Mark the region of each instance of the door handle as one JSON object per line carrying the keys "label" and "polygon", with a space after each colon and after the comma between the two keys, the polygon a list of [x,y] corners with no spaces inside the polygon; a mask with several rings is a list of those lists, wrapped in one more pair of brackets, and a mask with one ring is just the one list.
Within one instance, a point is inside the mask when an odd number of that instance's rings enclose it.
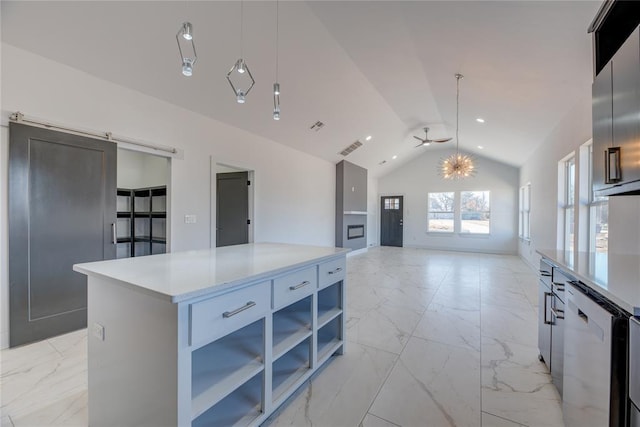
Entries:
{"label": "door handle", "polygon": [[544,292],[544,324],[551,324],[553,323],[549,320],[547,320],[548,302],[547,304],[548,299],[547,298],[548,296],[552,296],[552,293],[548,292]]}
{"label": "door handle", "polygon": [[112,239],[112,244],[117,244],[116,223],[111,223]]}

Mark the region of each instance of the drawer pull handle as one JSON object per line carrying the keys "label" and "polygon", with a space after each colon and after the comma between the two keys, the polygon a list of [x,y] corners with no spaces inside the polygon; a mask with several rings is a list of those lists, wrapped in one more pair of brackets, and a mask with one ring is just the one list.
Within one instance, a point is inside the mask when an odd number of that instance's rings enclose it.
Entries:
{"label": "drawer pull handle", "polygon": [[288,288],[292,291],[293,291],[301,288],[310,284],[310,282],[309,281],[305,281],[297,285],[293,285]]}
{"label": "drawer pull handle", "polygon": [[554,308],[552,308],[550,309],[552,314],[555,318],[560,320],[564,319],[564,311],[562,310],[558,310]]}
{"label": "drawer pull handle", "polygon": [[229,318],[246,310],[256,305],[257,304],[253,301],[249,301],[243,306],[232,311],[228,311],[223,313],[223,318]]}
{"label": "drawer pull handle", "polygon": [[328,274],[333,275],[331,274],[335,274],[343,270],[339,267],[332,271],[329,271]]}

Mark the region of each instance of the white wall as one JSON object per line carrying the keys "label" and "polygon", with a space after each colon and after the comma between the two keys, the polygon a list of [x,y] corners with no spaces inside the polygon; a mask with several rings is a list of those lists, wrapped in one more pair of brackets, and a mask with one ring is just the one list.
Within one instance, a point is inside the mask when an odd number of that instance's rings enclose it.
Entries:
{"label": "white wall", "polygon": [[[591,96],[590,92],[585,91],[585,97],[577,102],[574,108],[565,116],[520,169],[520,186],[531,182],[530,242],[519,241],[519,254],[537,270],[539,256],[535,253],[536,249],[555,249],[557,245],[558,231],[558,162],[572,152],[576,152],[576,160],[577,168],[581,167],[578,154],[580,145],[591,139]],[[577,188],[577,200],[581,199],[585,189]]]}
{"label": "white wall", "polygon": [[[211,161],[232,165],[241,165],[255,171],[255,241],[300,243],[330,246],[334,245],[335,166],[328,162],[154,98],[94,77],[85,73],[3,43],[2,48],[2,116],[4,122],[10,112],[20,111],[30,116],[74,127],[98,131],[110,131],[117,135],[177,148],[180,154],[172,159],[170,187],[171,191],[170,238],[173,251],[209,248],[211,220],[215,221],[215,215],[211,216]],[[3,336],[0,345],[6,345],[7,300],[2,297]],[[7,164],[1,164],[0,174],[3,189],[7,186]],[[184,214],[197,214],[197,224],[184,224]],[[3,267],[1,289],[4,293],[8,287]],[[1,228],[6,226],[6,207],[3,207]],[[2,140],[2,152],[6,151],[7,141]],[[2,233],[2,244],[6,246],[6,234]],[[6,263],[6,252],[1,261]]]}
{"label": "white wall", "polygon": [[[518,169],[486,158],[476,156],[477,173],[475,177],[464,180],[444,180],[438,174],[438,165],[440,158],[452,154],[453,150],[427,151],[421,156],[409,162],[387,175],[379,178],[378,189],[379,195],[376,200],[378,210],[380,195],[404,195],[404,225],[403,242],[405,247],[420,247],[436,249],[516,254],[517,247]],[[491,209],[490,235],[473,235],[453,233],[445,235],[427,232],[427,192],[457,191],[461,190],[489,190]]]}
{"label": "white wall", "polygon": [[378,190],[378,179],[376,178],[368,177],[367,186],[367,237],[368,247],[379,246],[379,230],[380,226],[379,217]]}
{"label": "white wall", "polygon": [[167,185],[169,181],[169,158],[119,148],[117,151],[117,187],[129,189],[150,187]]}

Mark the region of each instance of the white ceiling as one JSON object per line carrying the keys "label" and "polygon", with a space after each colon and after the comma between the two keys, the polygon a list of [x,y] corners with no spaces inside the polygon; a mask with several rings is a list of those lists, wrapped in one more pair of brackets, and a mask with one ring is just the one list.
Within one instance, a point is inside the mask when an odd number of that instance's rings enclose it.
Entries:
{"label": "white ceiling", "polygon": [[[287,145],[335,163],[343,158],[337,153],[358,139],[365,144],[346,159],[367,168],[373,176],[380,176],[412,158],[437,147],[416,148],[412,134],[420,135],[422,126],[431,125],[430,138],[450,137],[455,135],[455,73],[461,72],[460,148],[516,166],[521,165],[580,98],[589,93],[592,79],[591,41],[585,30],[601,4],[597,1],[355,1],[280,1],[280,71],[282,120],[273,122],[271,88],[275,78],[275,1],[244,2],[244,56],[257,82],[245,105],[238,105],[224,76],[240,54],[240,2],[202,1],[44,1],[1,1],[2,41]],[[184,20],[192,22],[199,59],[191,79],[181,75],[175,34]],[[327,125],[317,133],[308,128],[319,119]],[[486,119],[485,125],[475,122],[477,116]],[[374,137],[369,143],[363,140],[368,134]]]}

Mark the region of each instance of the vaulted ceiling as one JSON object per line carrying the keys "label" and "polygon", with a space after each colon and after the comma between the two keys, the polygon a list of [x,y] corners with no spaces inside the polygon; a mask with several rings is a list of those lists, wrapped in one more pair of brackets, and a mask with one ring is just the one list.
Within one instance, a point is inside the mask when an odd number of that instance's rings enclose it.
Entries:
{"label": "vaulted ceiling", "polygon": [[[272,84],[275,79],[276,4],[272,1],[244,1],[243,55],[257,82],[244,105],[238,104],[224,76],[241,53],[240,1],[43,1],[2,1],[2,41],[141,92],[333,162],[343,159],[338,153],[358,139],[365,144],[346,158],[368,169],[373,176],[380,176],[427,150],[438,156],[437,147],[417,147],[412,135],[422,135],[421,127],[430,125],[430,138],[450,137],[455,135],[456,103],[455,73],[462,73],[460,104],[460,148],[516,166],[520,166],[575,104],[589,93],[592,79],[591,41],[586,29],[601,3],[596,1],[280,1],[280,76],[282,120],[272,121]],[[193,22],[198,59],[192,78],[182,77],[175,36],[183,20]],[[309,130],[317,120],[326,124],[319,132]]]}

